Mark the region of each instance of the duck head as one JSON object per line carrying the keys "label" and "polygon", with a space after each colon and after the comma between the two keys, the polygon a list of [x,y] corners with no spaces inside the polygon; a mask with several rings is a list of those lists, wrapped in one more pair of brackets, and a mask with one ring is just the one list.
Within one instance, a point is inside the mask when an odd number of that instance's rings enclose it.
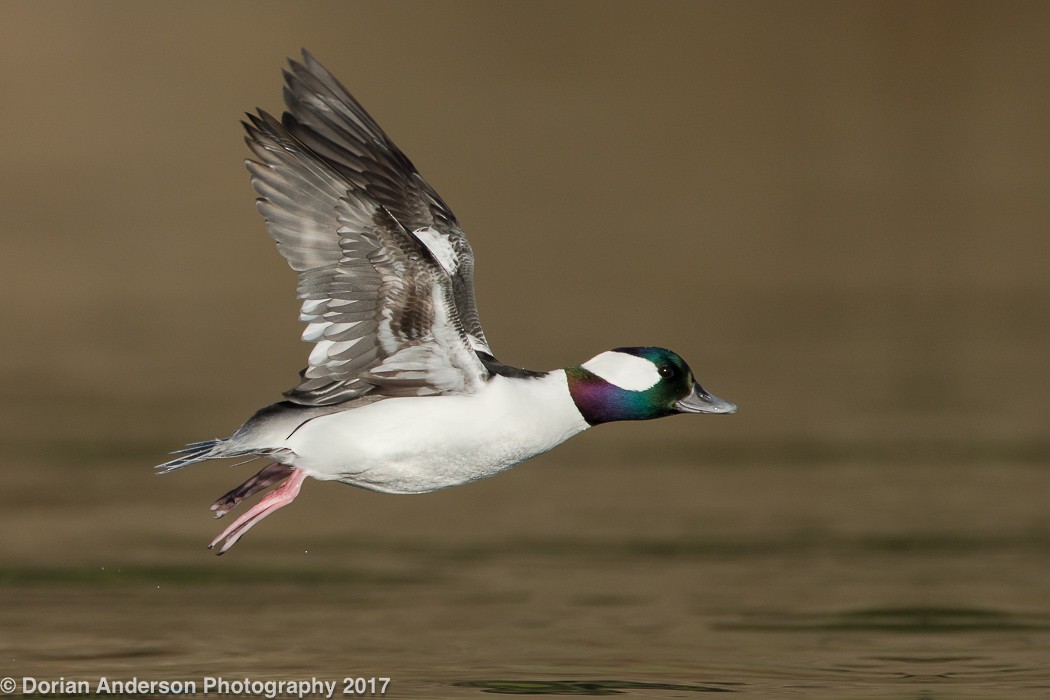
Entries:
{"label": "duck head", "polygon": [[654,347],[623,347],[604,352],[582,364],[565,369],[570,394],[578,410],[590,425],[621,420],[647,420],[680,413],[706,413],[725,414],[735,412],[737,408],[734,404],[711,395],[696,382],[689,367],[679,355],[667,349]]}

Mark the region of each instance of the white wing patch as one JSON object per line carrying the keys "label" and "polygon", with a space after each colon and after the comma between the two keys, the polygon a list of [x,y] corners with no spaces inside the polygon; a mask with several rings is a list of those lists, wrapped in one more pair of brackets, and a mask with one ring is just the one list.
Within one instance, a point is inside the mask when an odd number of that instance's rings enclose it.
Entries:
{"label": "white wing patch", "polygon": [[472,334],[468,334],[468,340],[472,349],[478,351],[491,355],[493,355],[492,351],[486,343]]}
{"label": "white wing patch", "polygon": [[458,259],[448,236],[442,234],[432,227],[426,227],[413,230],[413,234],[431,253],[450,277],[455,275],[458,268]]}
{"label": "white wing patch", "polygon": [[[430,328],[423,338],[407,341],[394,337],[388,324],[381,324],[377,334],[388,356],[362,376],[364,380],[382,386],[385,393],[397,392],[399,388],[407,390],[403,395],[475,393],[484,388],[488,374],[475,353],[462,343],[458,328],[451,318],[445,289],[435,284],[431,290],[434,314]],[[384,314],[389,314],[391,309],[384,309]]]}
{"label": "white wing patch", "polygon": [[587,361],[582,367],[608,382],[626,390],[637,391],[644,391],[656,385],[661,379],[659,372],[654,364],[649,360],[630,354],[614,351],[606,351]]}
{"label": "white wing patch", "polygon": [[[459,268],[459,258],[448,236],[431,227],[422,227],[411,232],[430,252],[449,276],[454,278]],[[468,332],[467,338],[472,349],[491,355],[493,353],[485,341]]]}

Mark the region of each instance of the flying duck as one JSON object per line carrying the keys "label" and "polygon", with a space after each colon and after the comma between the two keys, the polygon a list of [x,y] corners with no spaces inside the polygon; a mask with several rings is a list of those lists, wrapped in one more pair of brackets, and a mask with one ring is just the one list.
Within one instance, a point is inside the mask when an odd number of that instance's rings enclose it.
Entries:
{"label": "flying duck", "polygon": [[285,400],[259,410],[229,437],[192,443],[156,469],[164,474],[200,461],[230,457],[266,458],[270,463],[210,506],[216,517],[223,516],[243,500],[280,482],[209,544],[222,555],[263,518],[295,500],[307,476],[391,494],[424,493],[489,477],[550,449],[594,425],[614,421],[651,419],[681,413],[734,413],[736,406],[703,390],[680,355],[659,347],[621,347],[601,353],[579,365],[540,373],[504,365],[493,355],[480,323],[473,293],[473,252],[452,211],[350,93],[305,49],[301,62],[289,61],[283,93],[287,109],[280,121],[261,109],[244,124],[252,157],[246,161],[266,229],[297,276],[304,341],[314,344],[299,384],[284,394]]}

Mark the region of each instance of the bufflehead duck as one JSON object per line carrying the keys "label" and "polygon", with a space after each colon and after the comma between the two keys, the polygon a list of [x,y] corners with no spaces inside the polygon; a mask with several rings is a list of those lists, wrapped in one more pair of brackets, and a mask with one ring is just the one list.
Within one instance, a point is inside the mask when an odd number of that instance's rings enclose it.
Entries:
{"label": "bufflehead duck", "polygon": [[301,63],[290,60],[283,93],[288,110],[279,121],[261,109],[244,124],[252,157],[247,163],[267,230],[297,275],[304,340],[314,345],[298,385],[284,394],[286,400],[259,410],[230,437],[190,444],[157,470],[164,474],[207,459],[261,456],[271,461],[261,471],[217,500],[210,508],[220,518],[246,498],[282,481],[210,543],[222,555],[263,518],[294,500],[307,476],[394,494],[425,493],[491,476],[552,448],[595,424],[623,420],[645,420],[680,413],[733,413],[737,407],[704,391],[677,353],[657,347],[627,347],[606,351],[577,366],[540,373],[511,367],[495,359],[482,330],[473,296],[473,252],[452,211],[348,91],[305,49]]}

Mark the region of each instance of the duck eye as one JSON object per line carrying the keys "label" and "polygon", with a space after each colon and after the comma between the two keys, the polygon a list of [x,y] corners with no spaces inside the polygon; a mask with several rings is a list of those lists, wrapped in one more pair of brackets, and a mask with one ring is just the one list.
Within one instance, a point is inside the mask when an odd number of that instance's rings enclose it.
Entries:
{"label": "duck eye", "polygon": [[658,367],[658,371],[661,376],[666,379],[674,376],[675,372],[674,368],[669,365],[662,365]]}

